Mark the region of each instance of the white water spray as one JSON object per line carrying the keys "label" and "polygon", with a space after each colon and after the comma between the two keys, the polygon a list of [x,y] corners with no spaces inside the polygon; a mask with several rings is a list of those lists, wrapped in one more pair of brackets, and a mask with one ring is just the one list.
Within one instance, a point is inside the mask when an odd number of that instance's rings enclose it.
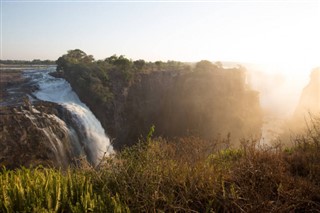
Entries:
{"label": "white water spray", "polygon": [[104,156],[107,156],[114,152],[109,139],[106,135],[104,130],[101,124],[90,110],[85,104],[81,102],[77,95],[72,89],[69,83],[63,79],[50,76],[48,73],[54,71],[54,68],[42,71],[35,71],[27,73],[28,77],[31,77],[33,82],[35,82],[39,86],[39,90],[34,93],[35,97],[41,100],[46,101],[57,103],[61,105],[65,108],[72,113],[73,117],[80,126],[83,132],[81,133],[86,137],[81,141],[84,141],[83,148],[87,151],[89,160],[96,166]]}
{"label": "white water spray", "polygon": [[[30,120],[35,127],[45,135],[48,140],[55,155],[56,159],[59,163],[59,165],[66,167],[68,162],[67,157],[67,148],[68,144],[63,144],[56,133],[50,126],[43,127],[37,122],[37,118],[35,117],[33,113],[39,114],[40,114],[40,112],[33,108],[32,107],[33,114],[26,110],[25,109],[24,113],[26,117]],[[67,127],[65,123],[61,119],[54,115],[50,115],[45,113],[41,114],[46,118],[51,119],[57,123],[62,131],[67,134],[71,137],[73,136],[72,134]]]}
{"label": "white water spray", "polygon": [[259,91],[261,106],[264,111],[264,119],[260,144],[265,145],[270,145],[285,131],[289,130],[287,127],[288,120],[292,118],[294,111],[297,107],[301,92],[308,83],[308,73],[310,69],[306,67],[294,65],[286,65],[278,66],[251,64],[246,64],[248,71],[249,85],[255,90]]}

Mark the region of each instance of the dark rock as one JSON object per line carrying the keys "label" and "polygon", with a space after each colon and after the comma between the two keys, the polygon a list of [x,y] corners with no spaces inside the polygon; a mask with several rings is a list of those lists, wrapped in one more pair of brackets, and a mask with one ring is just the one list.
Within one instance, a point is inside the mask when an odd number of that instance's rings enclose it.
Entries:
{"label": "dark rock", "polygon": [[57,112],[63,108],[55,103],[39,102],[29,108],[22,108],[0,107],[1,118],[0,122],[0,167],[5,166],[8,168],[14,168],[22,166],[27,166],[25,167],[41,165],[66,168],[72,161],[72,154],[67,147],[71,143],[68,131],[64,128],[59,120],[59,115]]}

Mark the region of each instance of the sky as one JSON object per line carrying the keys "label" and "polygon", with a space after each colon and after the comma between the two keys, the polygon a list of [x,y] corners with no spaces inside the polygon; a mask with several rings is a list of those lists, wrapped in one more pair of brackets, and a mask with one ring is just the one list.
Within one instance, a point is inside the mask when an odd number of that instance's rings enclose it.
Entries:
{"label": "sky", "polygon": [[160,60],[164,61],[171,60],[194,62],[204,59],[214,61],[232,61],[279,65],[289,64],[293,67],[307,69],[308,73],[311,68],[320,65],[320,0],[282,1],[267,0],[251,1],[152,1],[71,1],[45,1],[1,0],[1,59],[18,59],[22,60],[43,59],[55,60],[69,50],[78,48],[98,59],[103,59],[114,54],[123,55],[134,60],[141,59],[152,61]]}
{"label": "sky", "polygon": [[251,86],[260,92],[263,108],[276,109],[282,114],[286,112],[293,111],[299,99],[302,89],[308,84],[310,71],[315,67],[320,67],[320,0],[217,0],[183,1],[161,0],[156,1],[140,0],[114,1],[100,0],[96,1],[54,0],[0,0],[1,11],[0,15],[1,21],[1,45],[0,58],[20,60],[46,59],[55,60],[72,49],[80,49],[98,59],[103,59],[114,54],[123,55],[133,60],[143,59],[147,61],[172,60],[187,62],[196,62],[201,60],[220,61],[244,62],[247,69],[255,71],[250,74]]}

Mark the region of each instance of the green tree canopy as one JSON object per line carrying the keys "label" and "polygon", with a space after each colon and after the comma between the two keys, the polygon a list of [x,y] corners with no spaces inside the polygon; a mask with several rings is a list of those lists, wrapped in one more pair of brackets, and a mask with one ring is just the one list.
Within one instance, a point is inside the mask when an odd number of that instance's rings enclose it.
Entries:
{"label": "green tree canopy", "polygon": [[92,63],[94,61],[94,57],[92,55],[88,55],[83,51],[79,49],[73,49],[75,50],[70,50],[64,55],[58,58],[58,59],[56,62],[57,66],[57,70],[59,71],[63,70],[63,67],[67,66],[68,63],[75,64],[83,63],[86,64]]}
{"label": "green tree canopy", "polygon": [[126,56],[121,55],[118,57],[117,55],[113,55],[105,59],[105,62],[110,63],[108,64],[114,65],[114,66],[122,71],[124,71],[128,70],[132,67],[133,63],[132,61],[125,57]]}
{"label": "green tree canopy", "polygon": [[133,62],[133,63],[137,70],[141,71],[144,67],[145,67],[146,63],[144,60],[140,59],[141,60],[137,60]]}

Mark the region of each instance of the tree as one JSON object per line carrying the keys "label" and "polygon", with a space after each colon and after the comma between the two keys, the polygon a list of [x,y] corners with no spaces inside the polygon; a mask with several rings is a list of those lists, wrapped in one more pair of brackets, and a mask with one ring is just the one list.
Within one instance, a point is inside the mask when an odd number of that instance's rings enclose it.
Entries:
{"label": "tree", "polygon": [[59,57],[56,62],[57,66],[56,70],[59,71],[64,71],[68,63],[68,61],[66,55],[62,55],[64,56]]}
{"label": "tree", "polygon": [[201,61],[196,64],[195,71],[213,71],[218,69],[218,66],[207,60],[203,60]]}
{"label": "tree", "polygon": [[144,67],[146,63],[144,60],[140,59],[141,60],[137,60],[133,62],[133,63],[137,70],[141,71]]}
{"label": "tree", "polygon": [[163,62],[161,61],[156,61],[155,64],[158,70],[162,70],[161,69],[163,65]]}
{"label": "tree", "polygon": [[76,50],[69,50],[67,54],[67,57],[73,59],[80,60],[85,57],[87,56],[86,53],[79,49],[74,49]]}
{"label": "tree", "polygon": [[113,55],[105,59],[105,62],[110,63],[108,64],[114,65],[114,66],[122,71],[126,71],[130,69],[131,68],[133,64],[131,60],[127,59],[125,56],[121,55],[118,57],[117,55]]}
{"label": "tree", "polygon": [[127,69],[131,67],[132,63],[129,59],[126,58],[122,55],[121,55],[114,61],[114,65],[115,65],[123,69]]}
{"label": "tree", "polygon": [[87,55],[86,53],[79,49],[74,49],[76,50],[69,50],[67,54],[62,57],[64,57],[69,61],[73,63],[90,63],[94,61],[94,59],[92,55]]}
{"label": "tree", "polygon": [[70,50],[64,55],[58,58],[57,62],[56,60],[57,67],[57,71],[63,71],[65,66],[69,65],[67,64],[69,63],[73,64],[77,64],[81,63],[88,64],[92,63],[94,61],[94,57],[91,55],[87,55],[86,53],[79,49],[74,49],[76,50]]}
{"label": "tree", "polygon": [[117,54],[116,56],[115,54],[105,59],[104,61],[110,64],[114,65],[114,62],[118,59]]}

